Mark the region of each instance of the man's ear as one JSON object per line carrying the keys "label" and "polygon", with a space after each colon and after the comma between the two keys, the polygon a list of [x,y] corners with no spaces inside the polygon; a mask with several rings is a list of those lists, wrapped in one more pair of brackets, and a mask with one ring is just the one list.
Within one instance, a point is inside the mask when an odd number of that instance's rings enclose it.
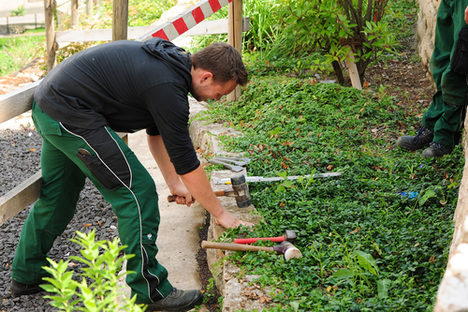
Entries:
{"label": "man's ear", "polygon": [[200,83],[207,81],[208,81],[208,80],[213,78],[213,74],[212,73],[208,71],[204,71],[200,77]]}

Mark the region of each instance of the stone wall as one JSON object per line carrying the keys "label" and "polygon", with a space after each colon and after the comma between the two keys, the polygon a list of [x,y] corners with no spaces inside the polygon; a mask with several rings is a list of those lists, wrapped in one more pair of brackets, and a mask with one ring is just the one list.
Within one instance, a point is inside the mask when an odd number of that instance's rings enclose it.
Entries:
{"label": "stone wall", "polygon": [[419,4],[420,8],[418,16],[417,30],[418,44],[418,51],[421,57],[421,62],[427,69],[429,73],[428,67],[430,58],[434,47],[434,40],[437,10],[439,5],[439,1],[435,0],[419,0]]}
{"label": "stone wall", "polygon": [[[459,190],[459,196],[457,206],[454,215],[454,235],[451,243],[447,266],[446,270],[438,290],[434,312],[464,312],[468,311],[468,270],[468,162],[466,162],[462,179]],[[420,10],[418,17],[417,31],[418,39],[418,51],[421,57],[422,64],[426,67],[429,74],[429,62],[434,46],[434,40],[437,10],[440,0],[419,0]],[[464,133],[464,137],[462,142],[465,153],[465,159],[468,159],[468,140],[467,129],[465,126]],[[468,121],[468,118],[465,118],[465,125]]]}
{"label": "stone wall", "polygon": [[[468,184],[468,162],[465,162],[463,174],[459,189],[459,196],[457,206],[454,215],[454,234],[451,244],[447,267],[438,290],[437,299],[434,312],[464,312],[468,311],[468,278]],[[465,159],[468,159],[468,139],[467,130],[465,126],[462,144],[465,152]],[[465,118],[465,124],[468,124],[468,118]]]}

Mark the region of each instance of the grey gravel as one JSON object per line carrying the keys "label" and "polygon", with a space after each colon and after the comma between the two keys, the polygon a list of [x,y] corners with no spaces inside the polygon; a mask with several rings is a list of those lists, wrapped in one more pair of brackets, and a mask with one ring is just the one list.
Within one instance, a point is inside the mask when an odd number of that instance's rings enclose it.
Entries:
{"label": "grey gravel", "polygon": [[[75,231],[89,232],[94,229],[96,233],[96,239],[101,240],[107,239],[111,240],[117,237],[117,222],[110,205],[105,201],[95,187],[88,180],[81,194],[75,215],[73,219],[63,234],[57,238],[48,256],[55,261],[66,260],[71,256],[79,256],[79,249],[77,245],[69,241],[75,235]],[[37,132],[31,129],[24,129],[20,130],[0,130],[0,148],[1,152],[0,165],[0,195],[4,195],[40,169],[40,157],[41,139]],[[46,293],[12,298],[9,292],[10,280],[10,270],[21,229],[31,207],[29,207],[8,221],[0,227],[0,312],[22,311],[26,312],[39,311],[57,311],[50,304],[48,300],[43,298]],[[76,271],[81,270],[79,265],[72,268]]]}

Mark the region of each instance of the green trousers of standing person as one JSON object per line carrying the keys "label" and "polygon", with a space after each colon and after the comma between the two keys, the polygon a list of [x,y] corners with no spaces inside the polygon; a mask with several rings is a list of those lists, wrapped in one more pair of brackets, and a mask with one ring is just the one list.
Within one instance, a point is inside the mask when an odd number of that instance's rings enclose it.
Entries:
{"label": "green trousers of standing person", "polygon": [[423,126],[433,131],[434,135],[433,141],[450,148],[457,144],[456,139],[460,134],[460,130],[463,124],[463,120],[466,103],[466,98],[468,90],[465,75],[458,74],[453,72],[450,67],[450,62],[453,55],[460,30],[466,25],[464,19],[464,13],[465,9],[468,5],[468,0],[441,0],[437,15],[436,31],[435,36],[435,45],[430,64],[430,69],[437,89],[430,106],[428,110],[423,117],[422,122]]}
{"label": "green trousers of standing person", "polygon": [[103,196],[111,205],[118,219],[118,229],[121,243],[126,246],[125,253],[136,255],[127,261],[127,271],[136,272],[127,275],[126,281],[132,290],[132,296],[136,294],[138,303],[151,303],[165,297],[174,289],[167,279],[167,270],[156,261],[157,248],[156,242],[160,218],[157,193],[153,179],[134,154],[118,135],[108,127],[97,129],[76,129],[55,121],[34,104],[32,116],[36,127],[43,139],[41,162],[43,184],[39,198],[29,213],[22,230],[12,267],[12,278],[20,283],[29,284],[42,283],[41,279],[47,274],[41,267],[49,265],[45,258],[57,236],[61,235],[74,215],[78,198],[87,177],[91,180]]}

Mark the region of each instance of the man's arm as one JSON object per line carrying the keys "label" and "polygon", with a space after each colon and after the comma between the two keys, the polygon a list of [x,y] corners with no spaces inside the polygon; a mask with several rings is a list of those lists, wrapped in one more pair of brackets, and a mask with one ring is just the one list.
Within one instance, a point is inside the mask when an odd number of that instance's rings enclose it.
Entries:
{"label": "man's arm", "polygon": [[190,192],[207,211],[216,218],[217,223],[226,228],[234,228],[242,224],[242,225],[251,226],[252,224],[248,222],[242,221],[234,216],[223,207],[213,191],[206,175],[206,174],[200,165],[198,168],[188,173],[180,176],[182,180]]}
{"label": "man's arm", "polygon": [[212,189],[205,172],[201,166],[194,170],[186,174],[179,176],[176,172],[167,152],[162,139],[161,135],[153,136],[147,136],[149,148],[161,171],[170,191],[173,195],[177,195],[177,203],[190,205],[196,198],[203,207],[212,215],[216,218],[217,223],[226,228],[231,228],[236,227],[242,224],[250,227],[252,224],[247,222],[241,221],[226,210],[215,195]]}
{"label": "man's arm", "polygon": [[[182,204],[187,204],[189,207],[194,201],[190,193],[180,179],[170,159],[166,149],[163,142],[162,137],[158,135],[153,136],[147,135],[148,146],[153,157],[156,161],[163,176],[171,194],[179,196],[178,197],[177,203]],[[181,198],[185,198],[184,202],[181,202]]]}

